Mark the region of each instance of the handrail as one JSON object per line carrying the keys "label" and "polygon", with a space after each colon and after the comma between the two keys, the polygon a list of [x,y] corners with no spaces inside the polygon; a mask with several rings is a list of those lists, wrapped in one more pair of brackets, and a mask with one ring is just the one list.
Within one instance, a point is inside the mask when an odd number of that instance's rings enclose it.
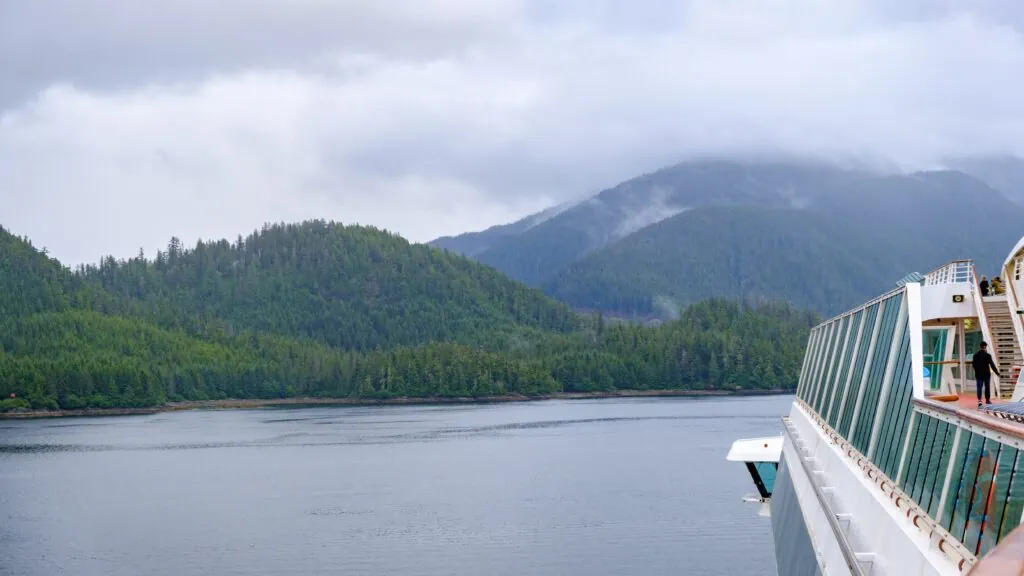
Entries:
{"label": "handrail", "polygon": [[[1007,278],[1004,283],[1008,309],[1014,333],[1018,348],[1024,353],[1024,324],[1021,317],[1017,312],[1021,305],[1016,289],[1016,282],[1014,278],[1006,274],[1010,269],[1010,264],[1007,264],[1001,273]],[[1018,388],[1024,386],[1024,369],[1022,369],[1014,385],[1013,395],[1016,395]],[[1018,265],[1016,259],[1009,259],[1014,266]]]}
{"label": "handrail", "polygon": [[[972,298],[976,307],[980,326],[982,327],[983,340],[991,344],[991,353],[994,364],[999,365],[995,342],[993,341],[984,306],[984,301],[979,292],[977,285],[977,276],[975,267],[972,262],[970,269],[970,282]],[[991,379],[992,392],[998,397],[1001,397],[1001,384],[999,376],[997,375]],[[966,349],[965,342],[961,342],[961,348],[960,352],[966,361]],[[961,379],[962,387],[967,383],[966,374],[961,374]]]}
{"label": "handrail", "polygon": [[942,413],[946,415],[960,419],[970,424],[1012,437],[1012,438],[1024,441],[1024,426],[1016,425],[992,416],[986,415],[978,411],[964,408],[954,403],[944,403],[935,401],[931,399],[920,399],[914,398],[913,403],[917,407]]}
{"label": "handrail", "polygon": [[[852,574],[859,576],[864,576],[864,571],[856,557],[856,553],[839,523],[838,517],[833,511],[823,491],[815,480],[815,475],[804,455],[798,453],[799,459],[818,501],[835,536],[846,563]],[[783,417],[784,429],[793,447],[797,449],[798,445],[794,436],[793,425],[788,418]]]}
{"label": "handrail", "polygon": [[[961,266],[964,266],[970,269],[971,274],[973,275],[973,260],[969,259],[961,259],[959,260],[953,260],[939,266],[923,275],[925,279],[925,285],[931,285],[945,283],[936,281],[943,270],[950,269],[955,270]],[[954,277],[953,272],[948,276]]]}
{"label": "handrail", "polygon": [[811,329],[827,325],[846,316],[850,316],[862,310],[865,310],[871,306],[893,296],[897,293],[905,290],[905,285],[901,285],[858,306],[829,318],[822,321]]}

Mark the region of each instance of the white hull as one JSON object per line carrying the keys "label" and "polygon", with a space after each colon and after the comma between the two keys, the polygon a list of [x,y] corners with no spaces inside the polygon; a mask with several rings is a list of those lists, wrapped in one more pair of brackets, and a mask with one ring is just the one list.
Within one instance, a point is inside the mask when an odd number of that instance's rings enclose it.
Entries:
{"label": "white hull", "polygon": [[[779,575],[817,574],[838,575],[854,574],[849,561],[856,561],[865,575],[955,575],[961,573],[892,502],[875,483],[829,440],[801,406],[794,403],[788,419],[779,470],[771,505]],[[803,522],[802,527],[793,521],[793,514],[783,509],[793,505],[787,498],[787,489],[791,489]],[[813,554],[813,565],[808,564],[805,552],[808,548]],[[790,522],[779,522],[788,517]]]}

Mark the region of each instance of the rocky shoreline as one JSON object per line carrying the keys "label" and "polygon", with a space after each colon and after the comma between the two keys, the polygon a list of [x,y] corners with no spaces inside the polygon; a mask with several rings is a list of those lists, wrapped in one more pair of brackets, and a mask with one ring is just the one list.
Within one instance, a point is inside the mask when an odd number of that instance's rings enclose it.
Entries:
{"label": "rocky shoreline", "polygon": [[544,400],[570,400],[620,398],[748,396],[791,394],[792,390],[771,389],[767,390],[625,390],[602,392],[561,393],[531,396],[517,395],[478,397],[405,397],[385,399],[353,398],[328,398],[302,397],[279,399],[231,399],[200,401],[173,402],[160,406],[136,408],[92,408],[69,410],[26,410],[0,413],[0,419],[16,419],[148,415],[164,412],[190,410],[222,410],[276,408],[318,406],[428,405],[445,404],[474,404],[539,401]]}

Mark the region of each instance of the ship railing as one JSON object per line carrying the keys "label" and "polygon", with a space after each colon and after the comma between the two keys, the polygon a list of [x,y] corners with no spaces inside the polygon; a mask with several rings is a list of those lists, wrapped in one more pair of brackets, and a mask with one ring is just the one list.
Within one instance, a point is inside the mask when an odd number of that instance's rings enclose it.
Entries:
{"label": "ship railing", "polygon": [[[977,557],[963,545],[961,541],[951,534],[909,495],[898,486],[897,482],[887,476],[870,457],[861,452],[847,439],[836,431],[803,400],[797,398],[798,402],[829,439],[830,443],[837,447],[885,496],[913,525],[929,542],[929,546],[936,550],[963,573],[968,573],[977,561]],[[915,407],[923,401],[913,399]]]}
{"label": "ship railing", "polygon": [[[838,449],[865,474],[929,541],[931,546],[947,558],[964,574],[1011,535],[998,536],[1008,521],[1009,530],[1020,525],[1020,508],[1012,503],[1024,486],[1024,475],[1013,474],[1004,477],[1001,471],[1005,465],[996,461],[1001,457],[991,455],[990,443],[995,442],[1009,449],[1024,445],[1024,426],[1010,421],[997,419],[985,412],[962,408],[957,403],[914,398],[913,403],[916,423],[908,434],[908,448],[895,478],[888,477],[871,457],[861,452],[848,440],[836,431],[802,399],[796,400]],[[936,419],[954,427],[948,442],[938,449],[921,450],[928,433],[919,436],[915,430],[925,417]],[[1007,515],[999,521],[1001,526],[993,526],[994,518],[973,518],[977,509],[1019,510],[1014,517]],[[931,483],[931,503],[924,507],[915,499],[917,491]],[[934,470],[929,464],[922,466],[926,453],[948,463]],[[911,467],[926,475],[919,488],[917,481],[907,484]],[[987,551],[982,541],[982,534],[996,530],[996,540],[986,545],[994,547]],[[979,521],[982,525],[971,541],[965,541],[960,537],[969,538],[968,525]],[[1013,484],[997,488],[993,483],[998,476]],[[993,467],[992,474],[986,476],[979,471],[983,467]],[[1024,465],[1024,454],[1021,461],[1010,465],[1008,470]],[[969,494],[963,506],[956,501]],[[965,481],[971,483],[969,488],[960,486]],[[991,484],[990,488],[982,488],[984,482]],[[918,452],[916,459],[911,452]],[[940,456],[945,451],[949,456]]]}
{"label": "ship railing", "polygon": [[963,260],[955,260],[947,263],[927,273],[924,277],[924,285],[934,285],[950,283],[962,283],[969,282],[974,284],[975,273],[974,269],[973,260],[967,259]]}
{"label": "ship railing", "polygon": [[[986,548],[1004,540],[1009,534],[999,537],[1007,527],[1016,528],[1022,521],[1019,503],[1013,503],[1024,488],[1024,476],[1008,472],[1024,464],[1024,457],[1013,450],[1024,444],[1024,426],[1017,422],[1014,414],[998,414],[999,407],[1012,405],[994,405],[991,411],[961,407],[957,401],[942,402],[931,399],[913,399],[913,407],[917,415],[915,429],[924,422],[923,434],[911,433],[908,438],[910,449],[918,453],[917,458],[908,454],[899,478],[908,479],[911,468],[927,475],[935,472],[923,463],[932,458],[949,459],[948,468],[934,480],[936,489],[941,486],[943,495],[927,514],[930,523],[944,534],[949,526],[957,525],[957,536],[952,536],[959,551],[971,555],[987,556]],[[928,447],[928,430],[934,430],[944,422],[951,427],[947,432],[953,435],[949,442],[938,449]],[[1007,512],[1001,516],[984,515],[980,518],[975,517],[978,510],[998,510]],[[963,527],[959,526],[958,515],[963,517]],[[1017,510],[1016,516],[1010,517],[1011,510]],[[958,502],[966,496],[966,505]],[[958,535],[967,538],[966,542],[959,540]],[[994,534],[996,540],[986,542]],[[933,436],[937,444],[939,436]],[[974,523],[975,530],[968,529]]]}
{"label": "ship railing", "polygon": [[[984,341],[991,343],[990,352],[994,362],[998,365],[999,361],[996,348],[989,325],[982,297],[976,281],[976,271],[972,262],[970,266],[971,273],[970,278],[971,294],[978,316],[979,323],[982,331]],[[997,397],[1001,397],[1001,383],[999,375],[992,375],[991,380],[992,393]],[[961,342],[962,353],[966,355],[965,348]],[[962,374],[962,380],[965,375]]]}
{"label": "ship railing", "polygon": [[[1024,351],[1024,307],[1019,290],[1021,283],[1021,276],[1024,272],[1024,254],[1009,260],[1003,271],[1005,280],[1003,283],[1012,326],[1019,350]],[[1017,371],[1018,375],[1014,384],[1012,399],[1016,401],[1024,400],[1024,370],[1021,365],[1016,365],[1012,368]]]}
{"label": "ship railing", "polygon": [[[985,436],[990,436],[999,441],[1012,446],[1024,445],[1024,426],[997,418],[1000,414],[991,413],[987,410],[976,410],[972,408],[964,408],[954,401],[945,402],[932,399],[918,399],[914,398],[913,402],[916,409],[920,409],[926,413],[937,412],[948,422],[959,419],[962,428],[970,430],[982,430]],[[993,404],[992,408],[998,408],[999,404]]]}

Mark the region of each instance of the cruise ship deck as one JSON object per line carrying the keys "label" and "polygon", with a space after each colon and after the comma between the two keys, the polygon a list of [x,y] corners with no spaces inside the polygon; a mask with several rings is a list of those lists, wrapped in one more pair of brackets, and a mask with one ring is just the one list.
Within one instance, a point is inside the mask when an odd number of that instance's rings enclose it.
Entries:
{"label": "cruise ship deck", "polygon": [[[762,503],[761,515],[770,515],[779,574],[1022,574],[1024,569],[1024,385],[1021,352],[1024,347],[1024,237],[1010,253],[1001,271],[1005,292],[983,296],[972,261],[958,259],[924,275],[910,273],[893,290],[812,328],[794,402],[779,438],[737,440],[727,459],[745,462],[759,493],[747,499]],[[991,378],[992,404],[979,407],[971,359],[982,341],[986,342],[1001,375]]]}

